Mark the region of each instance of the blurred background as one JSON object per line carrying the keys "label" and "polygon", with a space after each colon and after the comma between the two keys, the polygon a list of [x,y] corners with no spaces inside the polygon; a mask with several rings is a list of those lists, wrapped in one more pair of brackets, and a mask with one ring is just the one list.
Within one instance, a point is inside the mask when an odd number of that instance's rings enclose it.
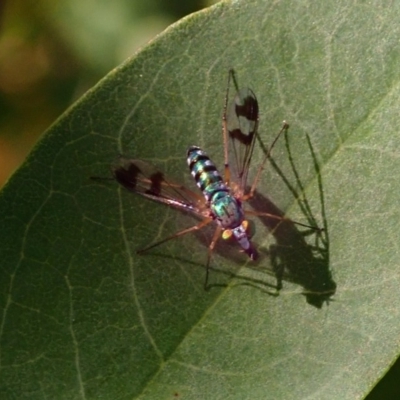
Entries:
{"label": "blurred background", "polygon": [[0,189],[22,162],[42,133],[76,100],[100,79],[171,24],[184,16],[216,3],[216,0],[116,0],[112,1],[90,0],[65,0],[61,1],[47,0],[0,0]]}

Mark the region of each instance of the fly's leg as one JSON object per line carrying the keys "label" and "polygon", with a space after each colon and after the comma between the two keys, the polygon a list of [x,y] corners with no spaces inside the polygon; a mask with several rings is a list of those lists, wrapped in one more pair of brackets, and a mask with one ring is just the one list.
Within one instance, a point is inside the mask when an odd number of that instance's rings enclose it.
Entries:
{"label": "fly's leg", "polygon": [[246,210],[245,212],[246,216],[248,215],[252,216],[265,217],[281,221],[291,222],[290,223],[308,228],[319,232],[323,232],[325,228],[321,228],[314,226],[309,225],[292,220],[292,219],[269,213],[256,211]]}
{"label": "fly's leg", "polygon": [[243,196],[243,197],[242,201],[246,201],[254,196],[254,193],[261,177],[261,174],[265,166],[265,164],[267,160],[270,156],[273,148],[279,138],[283,132],[287,131],[289,127],[289,124],[285,121],[284,120],[282,127],[269,148],[266,155],[265,155],[263,160],[258,168],[257,172],[249,193]]}
{"label": "fly's leg", "polygon": [[219,225],[216,229],[211,242],[208,248],[208,253],[206,267],[206,274],[204,286],[204,289],[207,290],[208,279],[209,273],[209,267],[212,253],[217,242],[221,234],[222,230],[222,229]]}
{"label": "fly's leg", "polygon": [[227,111],[229,95],[229,90],[231,78],[233,81],[237,90],[237,84],[235,80],[234,71],[233,69],[230,69],[228,75],[228,80],[226,92],[223,112],[222,125],[223,140],[224,152],[224,180],[225,184],[229,186],[230,182],[230,177],[229,158],[228,151],[229,141],[227,123]]}
{"label": "fly's leg", "polygon": [[213,221],[213,219],[211,218],[207,218],[205,219],[199,223],[189,228],[180,231],[166,238],[147,247],[143,249],[138,250],[136,253],[138,254],[142,254],[147,251],[164,243],[168,241],[184,235],[191,232],[201,229]]}
{"label": "fly's leg", "polygon": [[[266,161],[270,156],[273,148],[282,133],[287,131],[290,125],[284,120],[282,127],[275,138],[268,150],[263,160],[258,168],[256,175],[250,190],[248,194],[244,195],[242,201],[246,201],[253,197],[258,184],[261,177],[261,174],[265,166]],[[295,221],[285,217],[264,212],[254,211],[246,211],[246,215],[262,216],[277,220],[290,222],[296,225],[302,226],[322,233],[325,229],[305,224]]]}

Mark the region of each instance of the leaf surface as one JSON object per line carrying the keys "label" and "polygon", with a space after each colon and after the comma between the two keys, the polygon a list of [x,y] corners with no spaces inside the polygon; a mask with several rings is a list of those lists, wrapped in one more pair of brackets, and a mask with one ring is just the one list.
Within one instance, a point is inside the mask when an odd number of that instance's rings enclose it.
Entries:
{"label": "leaf surface", "polygon": [[[398,132],[399,86],[399,4],[386,7],[384,2],[237,1],[224,3],[188,17],[168,29],[133,58],[105,77],[50,128],[22,167],[7,184],[0,196],[1,243],[0,296],[2,313],[0,333],[1,397],[5,399],[175,399],[362,399],[398,355],[400,333],[399,246],[400,227],[398,205],[400,158],[400,140]],[[297,222],[317,223],[327,229],[322,235],[289,225],[274,226],[269,219],[255,218],[254,242],[262,255],[257,263],[249,262],[234,243],[219,243],[214,256],[210,291],[203,291],[204,265],[211,231],[177,239],[137,257],[136,250],[194,223],[188,216],[125,191],[114,182],[89,180],[91,176],[110,176],[109,166],[119,153],[156,164],[177,181],[193,186],[185,161],[187,147],[194,144],[204,148],[220,167],[223,160],[221,119],[229,67],[235,69],[240,85],[255,90],[260,106],[260,136],[266,149],[286,119],[292,127],[274,149],[272,163],[265,170],[257,195],[251,206],[269,212],[283,211]],[[257,146],[252,162],[255,169],[263,156],[263,146]],[[277,276],[283,288],[277,292]]]}

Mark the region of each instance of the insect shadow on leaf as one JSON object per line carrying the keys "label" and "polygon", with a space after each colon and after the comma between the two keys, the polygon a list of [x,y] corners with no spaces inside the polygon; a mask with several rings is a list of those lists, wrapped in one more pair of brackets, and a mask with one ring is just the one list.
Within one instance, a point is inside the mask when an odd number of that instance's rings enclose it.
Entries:
{"label": "insect shadow on leaf", "polygon": [[[311,154],[318,183],[318,189],[320,196],[321,211],[324,230],[306,230],[300,231],[298,227],[288,220],[279,221],[268,218],[260,217],[260,221],[271,231],[276,241],[269,249],[273,270],[278,281],[277,288],[282,288],[282,281],[286,280],[301,285],[304,289],[303,293],[308,303],[320,309],[324,303],[328,303],[336,291],[337,286],[332,276],[332,272],[329,267],[329,231],[326,217],[322,178],[319,165],[308,133],[306,139]],[[292,170],[296,180],[297,189],[292,185],[272,158],[270,160],[273,167],[297,201],[302,212],[306,217],[310,225],[317,224],[305,194],[305,190],[295,165],[287,135],[285,135],[286,148]],[[271,214],[283,215],[282,211],[266,197],[257,192],[250,202],[253,207],[268,210]]]}
{"label": "insect shadow on leaf", "polygon": [[[161,170],[146,161],[120,156],[111,167],[114,179],[128,190],[150,200],[175,208],[182,212],[192,214],[199,222],[137,251],[138,254],[142,254],[166,242],[190,233],[194,233],[214,223],[214,231],[208,244],[204,289],[208,289],[208,284],[211,256],[220,237],[227,240],[233,237],[241,250],[252,260],[258,259],[258,254],[249,237],[247,216],[263,217],[282,222],[286,221],[313,230],[321,231],[316,225],[312,226],[291,220],[280,214],[268,212],[264,209],[246,210],[243,204],[254,197],[262,173],[266,163],[270,157],[272,149],[280,136],[288,130],[289,125],[285,122],[270,146],[265,152],[263,159],[256,169],[256,173],[249,187],[248,179],[254,147],[258,136],[259,105],[254,93],[250,88],[239,89],[236,81],[234,71],[230,69],[223,110],[222,129],[224,160],[223,176],[219,173],[216,166],[202,149],[196,146],[190,146],[187,152],[187,163],[191,174],[202,194],[195,192],[167,178]],[[229,89],[232,81],[237,92],[233,99],[229,102]],[[103,178],[93,177],[92,179],[100,180]]]}

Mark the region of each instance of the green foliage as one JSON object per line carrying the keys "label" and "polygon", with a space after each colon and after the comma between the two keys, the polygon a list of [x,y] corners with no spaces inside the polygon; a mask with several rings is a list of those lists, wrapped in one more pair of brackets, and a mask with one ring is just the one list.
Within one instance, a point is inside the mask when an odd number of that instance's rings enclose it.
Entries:
{"label": "green foliage", "polygon": [[[397,261],[400,224],[397,211],[400,167],[398,124],[399,31],[397,3],[386,9],[383,2],[354,4],[343,2],[239,1],[221,4],[177,23],[123,66],[113,71],[56,122],[0,194],[1,251],[1,312],[1,399],[172,399],[289,399],[293,398],[344,399],[363,398],[397,356],[400,329]],[[190,182],[185,161],[186,148],[193,143],[203,147],[220,166],[222,159],[221,119],[228,69],[235,68],[241,86],[250,86],[257,94],[261,109],[260,136],[265,145],[271,141],[285,118],[292,125],[285,140],[279,142],[273,153],[274,164],[265,170],[257,202],[268,210],[276,206],[294,219],[306,223],[314,218],[327,229],[323,235],[302,235],[303,228],[269,231],[268,222],[256,219],[254,240],[261,253],[260,261],[252,265],[235,245],[220,244],[214,257],[210,291],[203,291],[204,264],[210,231],[171,242],[140,257],[134,251],[191,223],[187,216],[130,194],[113,182],[90,181],[90,175],[109,176],[109,163],[120,153],[152,161],[180,182]],[[284,267],[282,290],[276,291],[276,266]],[[253,160],[255,166],[264,154],[260,145]]]}

